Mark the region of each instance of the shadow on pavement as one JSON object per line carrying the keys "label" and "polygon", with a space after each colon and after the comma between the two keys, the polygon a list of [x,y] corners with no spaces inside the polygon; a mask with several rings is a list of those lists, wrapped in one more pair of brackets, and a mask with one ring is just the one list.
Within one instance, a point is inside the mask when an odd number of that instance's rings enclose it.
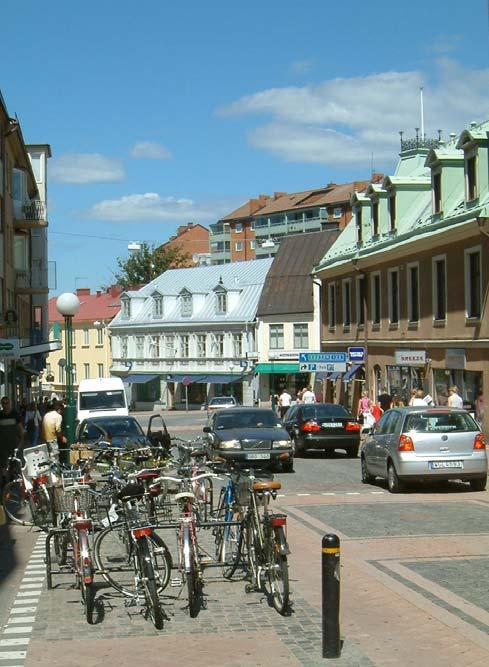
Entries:
{"label": "shadow on pavement", "polygon": [[11,529],[7,522],[3,507],[0,506],[0,587],[12,571],[14,571],[18,563],[14,547],[15,545],[15,539],[13,539]]}

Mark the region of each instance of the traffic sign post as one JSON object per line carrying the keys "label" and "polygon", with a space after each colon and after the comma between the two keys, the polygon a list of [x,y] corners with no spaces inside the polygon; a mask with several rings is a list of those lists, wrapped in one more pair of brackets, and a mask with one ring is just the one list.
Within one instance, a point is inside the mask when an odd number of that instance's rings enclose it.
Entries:
{"label": "traffic sign post", "polygon": [[347,354],[343,352],[316,352],[312,353],[300,353],[299,356],[300,372],[336,372],[341,373],[346,371]]}

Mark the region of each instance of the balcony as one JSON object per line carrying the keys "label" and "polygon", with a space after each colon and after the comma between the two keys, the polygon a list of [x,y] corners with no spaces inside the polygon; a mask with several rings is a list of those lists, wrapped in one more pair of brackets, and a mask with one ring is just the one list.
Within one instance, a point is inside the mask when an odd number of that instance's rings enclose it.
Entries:
{"label": "balcony", "polygon": [[34,200],[23,205],[21,209],[21,213],[16,212],[14,219],[14,229],[21,229],[44,228],[48,226],[48,223],[46,219],[46,208],[44,203],[38,200]]}
{"label": "balcony", "polygon": [[219,263],[230,262],[231,260],[231,254],[230,250],[225,250],[227,251],[212,251],[211,254],[211,263],[214,264]]}
{"label": "balcony", "polygon": [[15,269],[15,293],[20,294],[47,294],[49,290],[48,273],[48,266],[46,261],[42,260],[32,260],[31,269]]}
{"label": "balcony", "polygon": [[211,225],[211,232],[209,238],[210,244],[215,243],[221,242],[230,241],[231,235],[229,227],[227,226],[223,229],[222,227],[217,229],[213,230]]}
{"label": "balcony", "polygon": [[281,234],[289,234],[306,232],[319,231],[322,229],[322,225],[328,221],[327,218],[322,218],[316,217],[302,220],[294,220],[277,223],[273,223],[269,225],[255,226],[255,236],[257,240],[270,236],[273,236]]}

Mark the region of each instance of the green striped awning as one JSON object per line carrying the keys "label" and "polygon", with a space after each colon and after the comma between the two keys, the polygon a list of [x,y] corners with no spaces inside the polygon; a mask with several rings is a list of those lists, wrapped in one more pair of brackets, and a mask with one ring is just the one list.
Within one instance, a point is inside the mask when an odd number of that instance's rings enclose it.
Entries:
{"label": "green striped awning", "polygon": [[290,374],[299,373],[299,363],[292,363],[274,362],[272,363],[260,363],[255,366],[254,372],[258,374]]}

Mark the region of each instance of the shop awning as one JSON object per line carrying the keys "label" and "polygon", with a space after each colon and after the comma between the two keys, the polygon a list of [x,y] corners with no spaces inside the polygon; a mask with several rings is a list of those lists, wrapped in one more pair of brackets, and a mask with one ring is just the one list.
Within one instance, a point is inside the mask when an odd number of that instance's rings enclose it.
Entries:
{"label": "shop awning", "polygon": [[137,384],[141,383],[142,384],[149,382],[159,377],[159,375],[153,374],[154,375],[142,374],[132,374],[122,379],[126,383]]}
{"label": "shop awning", "polygon": [[194,383],[227,384],[242,381],[244,375],[232,374],[200,374],[200,375],[189,373],[186,374],[178,373],[168,374],[166,376],[167,381],[172,382],[181,382],[184,380]]}
{"label": "shop awning", "polygon": [[254,372],[258,374],[294,374],[300,372],[298,363],[259,363],[254,367]]}
{"label": "shop awning", "polygon": [[340,372],[332,372],[328,377],[327,379],[331,381],[335,381],[343,374]]}
{"label": "shop awning", "polygon": [[353,365],[344,375],[342,379],[343,382],[347,382],[351,380],[355,375],[362,367],[362,366],[363,365],[359,364],[357,365]]}

